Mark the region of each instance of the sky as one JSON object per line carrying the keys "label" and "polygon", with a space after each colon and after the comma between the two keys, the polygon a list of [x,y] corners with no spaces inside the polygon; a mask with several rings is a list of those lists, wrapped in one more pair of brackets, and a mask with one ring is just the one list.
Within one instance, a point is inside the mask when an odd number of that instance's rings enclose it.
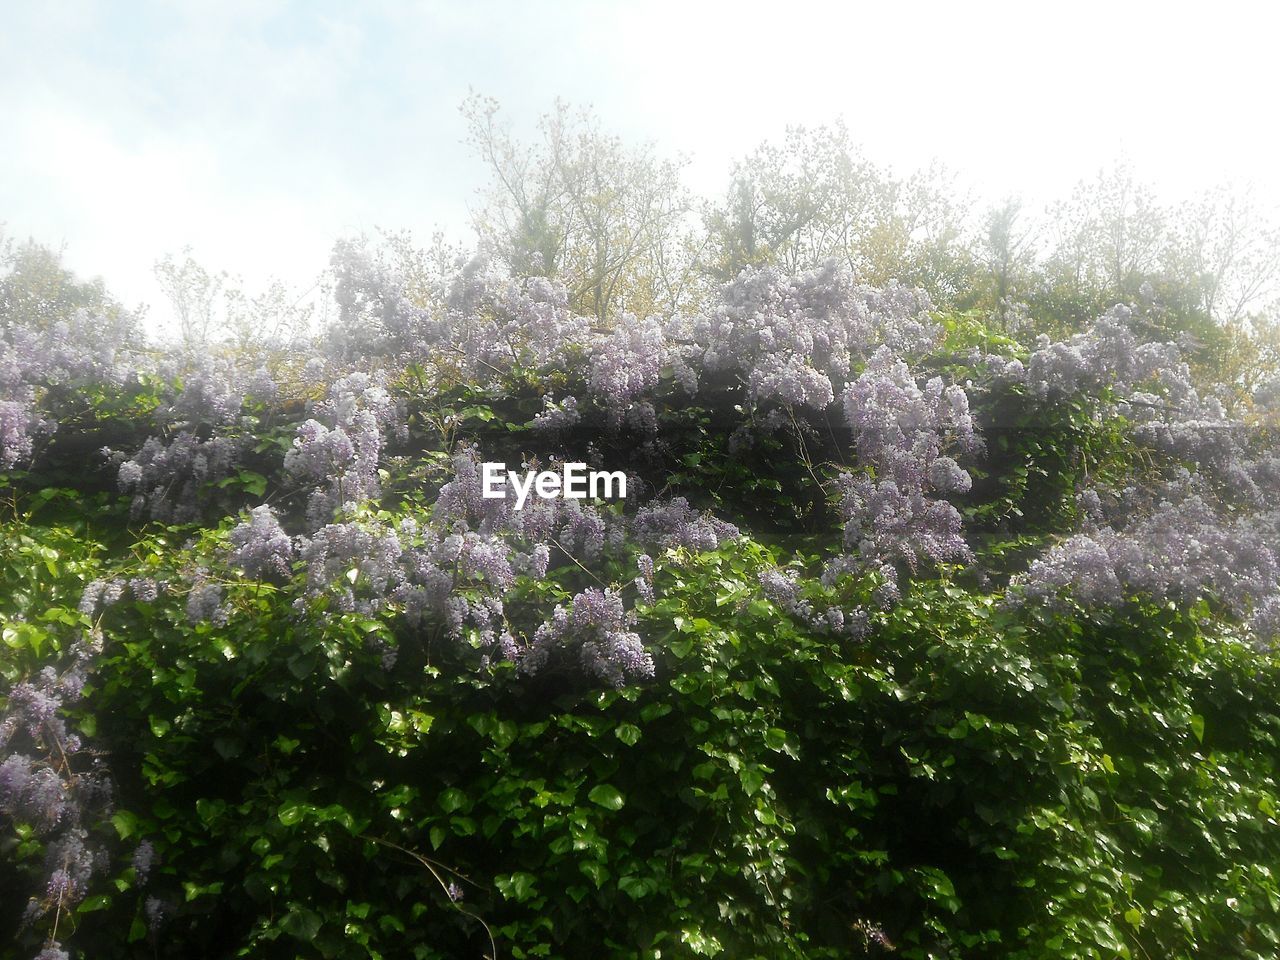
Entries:
{"label": "sky", "polygon": [[27,4],[6,0],[0,31],[0,220],[7,236],[62,248],[67,265],[85,276],[100,276],[126,304],[151,304],[151,323],[163,323],[166,308],[152,272],[157,259],[189,248],[204,266],[241,276],[251,291],[275,276],[302,290],[323,270],[335,239],[376,229],[409,230],[425,241],[437,229],[464,243],[484,172],[467,148],[459,104],[472,91],[496,97],[517,131],[529,134],[557,97],[596,109],[606,127],[635,142],[653,141],[661,154],[687,156],[686,181],[698,194],[720,194],[733,161],[792,124],[819,125],[842,118],[869,158],[906,172],[938,159],[980,200],[1019,194],[1035,205],[1066,194],[1074,183],[1121,159],[1173,201],[1220,182],[1250,183],[1264,203],[1280,203],[1277,44],[1280,15],[1265,4],[901,2],[569,2],[391,2],[387,0],[188,0],[184,2],[57,0]]}

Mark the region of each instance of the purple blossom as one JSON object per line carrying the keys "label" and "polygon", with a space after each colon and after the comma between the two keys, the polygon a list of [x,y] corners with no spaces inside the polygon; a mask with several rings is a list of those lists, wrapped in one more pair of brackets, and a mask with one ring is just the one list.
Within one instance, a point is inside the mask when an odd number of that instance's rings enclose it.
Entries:
{"label": "purple blossom", "polygon": [[152,868],[156,861],[155,849],[149,840],[143,839],[136,848],[131,861],[140,883],[146,883]]}
{"label": "purple blossom", "polygon": [[298,553],[307,566],[307,592],[312,596],[328,595],[336,600],[338,609],[373,614],[383,609],[403,576],[400,565],[403,548],[395,531],[378,525],[352,522],[326,525],[300,544]]}
{"label": "purple blossom", "polygon": [[972,480],[968,472],[959,466],[953,458],[941,456],[934,459],[928,469],[928,478],[931,485],[942,494],[963,494],[968,492],[972,485]]}
{"label": "purple blossom", "polygon": [[144,602],[153,602],[157,599],[159,592],[159,584],[151,577],[135,577],[128,581],[129,589],[137,600]]}
{"label": "purple blossom", "polygon": [[1280,595],[1280,561],[1273,547],[1280,532],[1280,513],[1232,518],[1213,506],[1199,490],[1197,482],[1189,481],[1166,488],[1167,499],[1131,517],[1120,528],[1106,527],[1070,537],[1052,547],[1011,584],[1013,602],[1033,602],[1060,607],[1068,596],[1085,608],[1115,608],[1134,595],[1192,603],[1202,599],[1216,600],[1240,618],[1253,617],[1254,630],[1262,642],[1269,642],[1274,598]]}
{"label": "purple blossom", "polygon": [[1278,592],[1262,599],[1256,606],[1250,619],[1250,624],[1260,644],[1268,649],[1274,648],[1280,640],[1280,590]]}
{"label": "purple blossom", "polygon": [[31,457],[33,446],[33,439],[31,434],[34,418],[33,410],[25,403],[13,400],[0,399],[0,469],[7,469]]}
{"label": "purple blossom", "polygon": [[281,527],[270,507],[263,505],[253,509],[248,520],[241,523],[230,532],[229,539],[232,548],[230,560],[250,578],[283,581],[290,577],[293,554],[293,542]]}
{"label": "purple blossom", "polygon": [[706,514],[696,513],[682,496],[669,501],[649,504],[639,510],[632,523],[633,535],[638,542],[664,549],[679,547],[696,551],[713,550],[723,542],[737,537],[740,531],[732,525]]}
{"label": "purple blossom", "polygon": [[896,582],[896,576],[889,575],[894,563],[902,563],[915,572],[921,559],[936,564],[948,562],[967,562],[973,556],[962,535],[962,517],[951,503],[927,499],[919,487],[901,487],[893,480],[873,480],[867,477],[844,474],[839,479],[841,493],[838,508],[844,523],[844,543],[847,554],[829,565],[826,578],[831,581],[842,573],[875,567]]}
{"label": "purple blossom", "polygon": [[149,896],[144,903],[144,914],[146,918],[148,928],[153,934],[157,931],[170,913],[170,905],[156,896]]}
{"label": "purple blossom", "polygon": [[541,433],[552,435],[560,434],[577,425],[581,420],[576,397],[568,396],[558,403],[549,395],[543,398],[544,409],[530,423],[531,428]]}
{"label": "purple blossom", "polygon": [[377,497],[380,492],[378,472],[379,460],[389,432],[400,438],[406,436],[402,405],[396,402],[386,390],[381,377],[353,372],[331,384],[324,401],[315,410],[319,419],[309,419],[298,427],[296,437],[284,460],[284,470],[290,477],[315,485],[308,505],[308,517],[314,529],[332,520],[336,510]]}
{"label": "purple blossom", "polygon": [[225,624],[230,612],[223,603],[223,589],[220,584],[209,582],[198,575],[189,593],[185,608],[188,620],[192,623],[211,622],[218,625]]}
{"label": "purple blossom", "polygon": [[639,573],[633,582],[640,598],[645,603],[652,604],[655,599],[653,583],[654,577],[654,564],[652,558],[647,554],[642,554],[637,557],[637,566]]}
{"label": "purple blossom", "polygon": [[588,371],[588,383],[591,391],[614,416],[617,422],[633,402],[653,389],[659,381],[669,347],[662,325],[655,319],[640,320],[625,315],[619,324],[596,343]]}
{"label": "purple blossom", "polygon": [[216,435],[202,441],[193,432],[182,430],[167,441],[152,437],[129,459],[120,464],[117,475],[121,491],[134,494],[133,512],[136,517],[148,512],[152,519],[166,522],[190,522],[200,518],[209,500],[204,495],[205,485],[214,485],[228,477],[241,452],[242,440],[228,436]]}
{"label": "purple blossom", "polygon": [[592,588],[577,594],[568,609],[558,605],[551,618],[538,628],[531,646],[517,662],[524,673],[536,673],[554,660],[574,654],[584,671],[617,687],[654,676],[654,663],[638,635],[629,629],[634,616],[624,606],[621,596],[613,590],[601,590]]}

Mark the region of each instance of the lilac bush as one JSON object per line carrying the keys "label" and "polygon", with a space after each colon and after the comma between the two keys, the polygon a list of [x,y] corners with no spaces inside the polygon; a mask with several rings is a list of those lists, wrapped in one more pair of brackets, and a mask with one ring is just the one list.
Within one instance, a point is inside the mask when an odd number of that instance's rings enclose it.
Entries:
{"label": "lilac bush", "polygon": [[[251,579],[289,582],[296,556],[309,597],[364,614],[399,610],[490,643],[518,628],[506,620],[505,598],[524,579],[540,580],[556,563],[590,566],[677,548],[709,551],[738,535],[733,523],[696,509],[678,494],[617,513],[583,501],[533,500],[524,508],[481,496],[477,451],[463,446],[432,508],[409,536],[385,520],[352,519],[380,503],[389,446],[408,439],[408,408],[386,371],[355,367],[356,345],[386,364],[418,363],[431,390],[451,381],[499,387],[515,376],[556,371],[564,386],[543,395],[529,432],[549,442],[565,442],[573,431],[622,430],[660,442],[661,413],[675,402],[719,403],[723,394],[745,401],[733,442],[746,450],[762,435],[813,436],[835,414],[847,428],[848,446],[829,490],[843,548],[824,560],[821,581],[832,587],[847,576],[866,583],[882,605],[901,597],[904,575],[975,560],[956,501],[969,495],[985,447],[972,410],[973,386],[922,369],[944,336],[927,295],[899,285],[861,286],[834,262],[793,277],[769,267],[743,270],[693,316],[620,317],[614,324],[574,315],[564,286],[542,277],[514,278],[480,257],[461,264],[453,275],[425,287],[356,244],[342,244],[333,256],[340,324],[327,355],[305,364],[293,389],[324,383],[323,397],[309,399],[279,468],[305,501],[306,525],[297,530],[263,505],[228,534],[226,553],[190,578],[186,604],[191,618],[223,620],[232,613],[217,562]],[[1124,511],[1132,530],[1105,518],[1098,490],[1082,490],[1081,514],[1096,526],[1054,547],[1015,582],[1020,595],[1051,602],[1054,591],[1074,591],[1078,600],[1115,604],[1135,590],[1190,598],[1212,592],[1241,616],[1267,609],[1266,558],[1251,553],[1247,587],[1204,574],[1155,583],[1140,577],[1143,563],[1117,554],[1145,544],[1150,566],[1183,557],[1186,569],[1199,569],[1175,536],[1226,563],[1225,547],[1208,547],[1210,529],[1267,529],[1258,519],[1280,491],[1280,458],[1253,448],[1246,422],[1194,385],[1179,347],[1143,336],[1150,303],[1115,306],[1087,329],[1056,344],[1042,339],[1026,356],[973,356],[972,368],[1044,405],[1087,393],[1099,403],[1098,416],[1123,416],[1135,443],[1203,478],[1195,508],[1164,514],[1153,504]],[[117,324],[102,346],[86,350],[92,318],[79,315],[46,331],[7,330],[0,356],[0,465],[13,466],[32,456],[34,439],[57,427],[40,409],[46,391],[73,384],[127,384],[149,375],[168,385],[153,413],[156,433],[134,450],[111,453],[120,489],[133,495],[135,515],[168,522],[193,522],[209,507],[207,491],[233,481],[249,453],[248,404],[279,405],[289,399],[282,382],[261,358],[208,355],[153,359],[126,325]],[[811,625],[855,616],[858,608],[813,611],[766,579],[780,605]],[[85,592],[85,610],[96,613],[118,600],[124,588],[105,584]],[[643,568],[632,584],[641,598],[652,597],[653,579]],[[1271,395],[1266,382],[1255,392],[1254,409],[1265,415]],[[130,594],[147,601],[157,594],[144,585]]]}
{"label": "lilac bush", "polygon": [[857,285],[832,261],[818,269],[792,278],[772,268],[747,270],[722,290],[715,308],[692,323],[693,357],[708,371],[740,370],[750,385],[753,398],[759,403],[775,398],[794,405],[825,409],[839,392],[855,367],[881,346],[898,355],[921,354],[935,343],[940,331],[928,316],[932,305],[924,292],[894,285],[882,289]]}
{"label": "lilac bush", "polygon": [[1275,637],[1275,605],[1280,597],[1280,558],[1274,549],[1280,535],[1280,511],[1233,517],[1183,485],[1147,514],[1140,514],[1117,529],[1107,526],[1067,538],[1031,564],[1013,583],[1014,599],[1060,606],[1068,596],[1086,609],[1117,607],[1134,594],[1188,604],[1207,598],[1223,605],[1231,614],[1250,623],[1259,642],[1270,643]]}
{"label": "lilac bush", "polygon": [[[103,763],[68,725],[65,709],[82,699],[93,650],[83,642],[72,649],[70,662],[61,670],[49,665],[33,677],[16,683],[8,690],[4,711],[0,715],[0,815],[29,827],[45,844],[43,887],[28,901],[24,917],[28,925],[52,914],[55,928],[87,896],[92,878],[105,867],[106,854],[90,836],[90,829],[112,813],[112,785]],[[53,942],[45,950],[58,950]]]}
{"label": "lilac bush", "polygon": [[1165,470],[1163,482],[1115,490],[1088,488],[1079,493],[1084,529],[1052,545],[1011,583],[1011,600],[1060,607],[1068,598],[1091,611],[1119,607],[1134,595],[1189,604],[1205,599],[1221,605],[1230,615],[1248,622],[1259,644],[1274,642],[1274,598],[1280,595],[1280,568],[1274,546],[1280,533],[1280,475],[1275,448],[1255,443],[1255,433],[1241,417],[1231,415],[1218,397],[1201,395],[1176,344],[1141,342],[1131,328],[1135,311],[1119,306],[1064,344],[1041,344],[1026,366],[1025,381],[1033,396],[1047,403],[1068,394],[1095,391],[1100,416],[1124,416],[1134,441],[1175,466]]}

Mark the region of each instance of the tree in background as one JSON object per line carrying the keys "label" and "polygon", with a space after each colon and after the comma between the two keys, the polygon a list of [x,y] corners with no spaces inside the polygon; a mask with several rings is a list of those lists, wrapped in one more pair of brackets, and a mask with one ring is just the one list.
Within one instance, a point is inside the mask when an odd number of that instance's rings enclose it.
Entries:
{"label": "tree in background", "polygon": [[709,275],[725,281],[749,266],[774,265],[790,273],[810,269],[833,257],[848,267],[864,282],[877,283],[893,279],[924,287],[937,298],[948,299],[965,277],[962,236],[967,205],[954,197],[952,177],[937,164],[903,179],[863,157],[842,122],[830,127],[789,127],[782,144],[765,143],[733,167],[731,184],[723,200],[707,206],[704,217],[709,242],[704,264]]}
{"label": "tree in background", "polygon": [[983,229],[978,235],[973,256],[974,269],[965,305],[983,304],[1004,331],[1009,332],[1021,321],[1019,306],[1035,281],[1036,267],[1035,227],[1025,221],[1022,200],[1011,196],[1000,205],[991,207],[985,213]]}
{"label": "tree in background", "polygon": [[1044,254],[1040,287],[1028,297],[1029,307],[1044,331],[1059,336],[1077,328],[1110,304],[1151,298],[1162,308],[1152,313],[1152,338],[1181,338],[1190,348],[1190,363],[1216,380],[1250,386],[1262,372],[1253,331],[1267,329],[1280,273],[1280,234],[1272,217],[1246,192],[1223,185],[1179,206],[1165,206],[1125,163],[1119,163],[1089,181],[1081,181],[1069,197],[1048,209],[1051,244]]}
{"label": "tree in background", "polygon": [[1183,277],[1198,298],[1200,310],[1217,321],[1228,324],[1245,321],[1268,307],[1274,309],[1280,270],[1280,225],[1270,222],[1250,191],[1220,186],[1181,206],[1171,226],[1165,260],[1170,272]]}
{"label": "tree in background", "polygon": [[532,145],[520,142],[498,118],[499,106],[492,98],[472,96],[461,107],[468,126],[468,140],[489,171],[490,181],[474,222],[482,246],[517,275],[553,277],[567,284],[574,309],[606,323],[621,310],[642,315],[660,306],[677,307],[689,288],[692,261],[684,228],[692,203],[679,178],[683,161],[658,158],[651,145],[632,147],[602,130],[598,118],[588,110],[574,110],[562,101],[539,121],[540,140]]}
{"label": "tree in background", "polygon": [[173,310],[181,342],[190,349],[206,347],[212,340],[228,334],[234,346],[244,349],[252,345],[275,346],[290,343],[304,336],[310,325],[312,306],[304,302],[309,290],[300,296],[278,280],[271,280],[262,291],[253,296],[245,291],[240,280],[223,271],[212,273],[192,257],[190,248],[185,248],[180,262],[169,254],[155,264],[154,273]]}
{"label": "tree in background", "polygon": [[1137,297],[1142,282],[1159,269],[1166,231],[1167,215],[1158,203],[1151,189],[1137,180],[1127,165],[1119,164],[1113,170],[1100,172],[1096,179],[1079,183],[1069,197],[1052,205],[1048,216],[1056,235],[1048,260],[1050,270],[1076,287],[1113,300]]}
{"label": "tree in background", "polygon": [[81,309],[117,320],[122,312],[121,305],[108,295],[101,279],[81,280],[63,266],[60,253],[30,241],[16,245],[0,232],[0,321],[5,330],[17,326],[43,330]]}

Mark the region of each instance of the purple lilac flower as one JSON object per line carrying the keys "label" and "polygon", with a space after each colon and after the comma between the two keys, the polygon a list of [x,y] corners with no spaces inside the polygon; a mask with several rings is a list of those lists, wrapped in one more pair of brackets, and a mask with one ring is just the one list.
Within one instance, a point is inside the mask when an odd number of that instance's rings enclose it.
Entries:
{"label": "purple lilac flower", "polygon": [[248,520],[241,523],[230,532],[229,540],[233,548],[230,558],[232,563],[241,568],[249,578],[283,581],[290,577],[293,554],[293,542],[281,527],[270,507],[263,505],[253,509]]}
{"label": "purple lilac flower", "polygon": [[536,673],[553,660],[575,654],[580,665],[587,673],[619,687],[631,682],[653,677],[654,663],[638,635],[629,629],[633,616],[624,606],[621,596],[614,591],[592,588],[577,594],[568,609],[558,605],[551,618],[538,628],[531,646],[518,661],[524,673]]}
{"label": "purple lilac flower", "polygon": [[140,883],[146,883],[152,868],[156,861],[155,849],[149,840],[143,839],[136,848],[131,861]]}

